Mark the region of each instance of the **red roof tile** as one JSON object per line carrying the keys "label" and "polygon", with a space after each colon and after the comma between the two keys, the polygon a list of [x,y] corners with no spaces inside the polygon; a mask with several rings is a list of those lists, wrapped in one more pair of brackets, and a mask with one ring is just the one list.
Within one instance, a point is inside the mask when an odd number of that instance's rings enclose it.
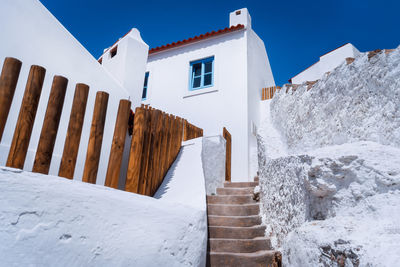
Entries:
{"label": "red roof tile", "polygon": [[[205,39],[213,37],[219,35],[244,29],[244,25],[242,24],[237,24],[239,25],[228,27],[230,28],[221,29],[217,31],[213,31],[202,34],[201,35],[179,41],[153,48],[149,50],[149,54],[151,54],[166,50],[172,48],[177,47],[195,42]],[[120,40],[130,33],[131,30],[118,40],[103,53],[98,60],[100,63],[100,60],[103,56],[106,53]]]}
{"label": "red roof tile", "polygon": [[185,39],[181,41],[173,42],[172,43],[153,48],[149,50],[149,54],[151,54],[163,51],[168,49],[185,45],[205,39],[206,39],[230,32],[236,31],[239,30],[244,29],[244,25],[240,24],[239,24],[235,26],[231,26],[230,28],[221,29],[217,31],[208,32],[191,38]]}

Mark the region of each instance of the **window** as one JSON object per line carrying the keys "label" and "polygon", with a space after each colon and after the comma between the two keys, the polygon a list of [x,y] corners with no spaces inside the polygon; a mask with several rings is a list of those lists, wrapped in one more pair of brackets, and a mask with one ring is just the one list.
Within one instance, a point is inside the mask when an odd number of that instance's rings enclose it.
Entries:
{"label": "window", "polygon": [[214,57],[210,57],[208,58],[191,62],[190,65],[190,86],[189,90],[195,90],[213,86],[213,73]]}
{"label": "window", "polygon": [[147,96],[148,80],[149,76],[149,72],[146,72],[145,75],[143,90],[142,95],[142,100],[146,100]]}
{"label": "window", "polygon": [[111,49],[110,54],[110,58],[113,58],[117,53],[118,46],[115,46],[115,47]]}

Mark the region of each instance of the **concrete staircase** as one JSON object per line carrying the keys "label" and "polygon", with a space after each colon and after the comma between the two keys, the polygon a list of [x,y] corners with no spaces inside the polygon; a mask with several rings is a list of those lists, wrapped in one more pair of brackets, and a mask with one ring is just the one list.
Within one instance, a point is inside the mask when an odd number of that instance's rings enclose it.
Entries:
{"label": "concrete staircase", "polygon": [[209,239],[207,261],[207,265],[212,267],[216,266],[220,267],[224,266],[247,267],[253,266],[276,267],[281,267],[281,255],[279,252],[272,250],[269,238],[265,238],[265,226],[261,226],[261,219],[259,216],[259,203],[253,199],[253,195],[254,187],[258,185],[258,178],[253,182],[225,182],[224,187],[217,189],[217,195],[207,196]]}

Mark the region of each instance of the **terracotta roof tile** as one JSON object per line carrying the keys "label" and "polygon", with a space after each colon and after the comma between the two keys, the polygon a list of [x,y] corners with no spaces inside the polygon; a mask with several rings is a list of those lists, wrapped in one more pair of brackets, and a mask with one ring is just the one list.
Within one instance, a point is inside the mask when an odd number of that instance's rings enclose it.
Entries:
{"label": "terracotta roof tile", "polygon": [[[219,35],[244,29],[245,26],[242,24],[238,24],[238,25],[225,28],[226,29],[221,29],[217,31],[213,31],[190,38],[160,46],[161,47],[156,47],[149,50],[149,54],[151,54],[163,51],[172,48],[177,47],[195,42],[199,41],[200,40],[210,38]],[[104,54],[105,54],[120,40],[130,33],[131,30],[118,40],[103,53],[98,60],[100,63],[100,61]]]}
{"label": "terracotta roof tile", "polygon": [[168,44],[153,48],[149,50],[149,55],[155,53],[163,51],[172,48],[177,47],[195,42],[204,39],[210,38],[219,35],[239,30],[244,29],[244,25],[240,24],[238,24],[238,25],[225,28],[226,29],[221,29],[217,31],[213,31],[190,38],[182,40],[182,41],[173,42]]}

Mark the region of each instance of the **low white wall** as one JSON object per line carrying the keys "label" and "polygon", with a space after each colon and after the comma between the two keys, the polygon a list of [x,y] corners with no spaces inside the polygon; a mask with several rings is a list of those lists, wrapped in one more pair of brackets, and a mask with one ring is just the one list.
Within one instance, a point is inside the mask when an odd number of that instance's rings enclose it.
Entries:
{"label": "low white wall", "polygon": [[[204,266],[207,246],[207,223],[205,205],[205,194],[202,194],[204,208],[200,209],[180,202],[182,191],[177,191],[174,199],[156,199],[105,187],[61,178],[6,168],[0,168],[0,253],[2,266],[152,266]],[[200,198],[197,194],[192,198]]]}
{"label": "low white wall", "polygon": [[[5,266],[123,266],[135,264],[135,266],[205,266],[207,247],[207,226],[206,187],[218,183],[209,181],[213,177],[221,183],[224,179],[225,157],[224,151],[225,143],[221,136],[206,138],[198,138],[184,142],[180,152],[154,198],[139,195],[92,184],[8,168],[0,167],[0,232],[0,255]],[[215,168],[215,173],[209,175],[211,168]]]}
{"label": "low white wall", "polygon": [[176,159],[172,165],[158,190],[154,196],[156,198],[183,204],[196,208],[205,212],[206,210],[206,203],[205,182],[201,157],[202,149],[202,138],[197,138],[184,142],[183,143],[181,149]]}
{"label": "low white wall", "polygon": [[225,180],[226,162],[226,141],[222,136],[218,136],[204,137],[203,140],[201,158],[202,156],[203,170],[205,179],[206,191],[207,195],[216,194],[216,188],[222,187]]}
{"label": "low white wall", "polygon": [[97,183],[103,185],[105,176],[116,116],[120,99],[129,99],[129,94],[97,61],[57,20],[38,0],[3,0],[0,12],[0,35],[3,39],[0,43],[0,64],[2,64],[5,57],[15,57],[23,62],[21,72],[0,147],[0,165],[5,165],[13,135],[30,67],[32,64],[41,65],[47,69],[44,83],[24,169],[30,171],[32,168],[36,150],[38,143],[52,82],[54,74],[64,76],[69,79],[64,105],[50,169],[50,174],[57,175],[64,144],[76,83],[87,83],[90,88],[81,140],[74,177],[81,180],[85,161],[96,92],[100,90],[110,93],[108,105]]}

